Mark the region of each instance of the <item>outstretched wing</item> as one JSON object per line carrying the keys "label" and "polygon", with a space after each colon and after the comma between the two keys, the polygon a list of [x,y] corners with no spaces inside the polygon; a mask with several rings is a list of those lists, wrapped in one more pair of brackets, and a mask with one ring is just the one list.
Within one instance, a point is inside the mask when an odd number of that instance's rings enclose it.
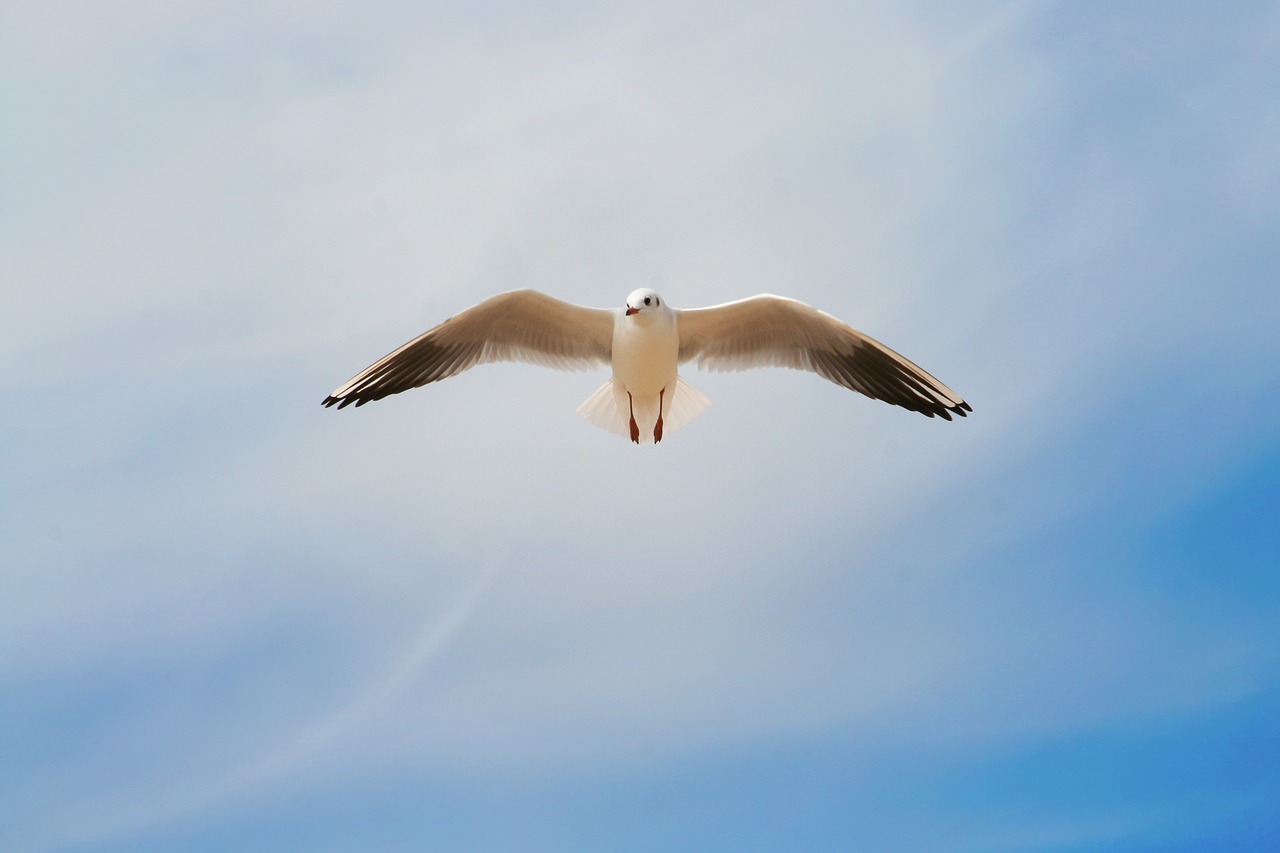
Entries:
{"label": "outstretched wing", "polygon": [[707,308],[677,311],[681,362],[694,362],[701,368],[721,372],[773,366],[812,371],[837,384],[863,394],[932,417],[966,416],[973,408],[948,387],[908,359],[830,315],[798,301],[766,294]]}
{"label": "outstretched wing", "polygon": [[615,311],[577,306],[529,289],[495,295],[438,325],[369,366],[324,399],[323,406],[361,404],[456,375],[478,364],[500,361],[523,361],[566,370],[584,370],[610,363]]}

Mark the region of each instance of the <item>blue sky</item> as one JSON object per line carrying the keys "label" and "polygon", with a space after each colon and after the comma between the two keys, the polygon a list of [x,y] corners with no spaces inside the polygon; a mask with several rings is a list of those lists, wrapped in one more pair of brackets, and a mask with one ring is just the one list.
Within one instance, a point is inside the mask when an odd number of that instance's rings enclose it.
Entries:
{"label": "blue sky", "polygon": [[[1010,2],[482,5],[284,2],[7,4],[0,12],[0,367],[7,402],[0,422],[0,849],[16,851],[1041,850],[1269,850],[1280,846],[1280,334],[1280,14],[1272,4]],[[782,371],[688,376],[713,407],[659,446],[633,447],[573,414],[603,377],[501,365],[356,410],[322,410],[324,394],[390,348],[494,292],[525,286],[602,307],[645,285],[687,308],[770,291],[812,302],[915,359],[973,403],[973,417],[946,424],[865,400],[811,376]]]}

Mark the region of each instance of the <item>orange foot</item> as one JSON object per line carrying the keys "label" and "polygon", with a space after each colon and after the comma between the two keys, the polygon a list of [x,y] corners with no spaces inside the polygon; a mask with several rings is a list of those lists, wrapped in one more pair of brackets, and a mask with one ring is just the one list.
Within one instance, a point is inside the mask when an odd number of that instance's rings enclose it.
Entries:
{"label": "orange foot", "polygon": [[654,440],[656,444],[662,440],[664,423],[662,415],[663,403],[665,388],[660,391],[659,413],[654,428]]}
{"label": "orange foot", "polygon": [[639,428],[634,416],[632,396],[630,392],[628,392],[630,419],[629,427],[631,440],[635,443],[639,444]]}

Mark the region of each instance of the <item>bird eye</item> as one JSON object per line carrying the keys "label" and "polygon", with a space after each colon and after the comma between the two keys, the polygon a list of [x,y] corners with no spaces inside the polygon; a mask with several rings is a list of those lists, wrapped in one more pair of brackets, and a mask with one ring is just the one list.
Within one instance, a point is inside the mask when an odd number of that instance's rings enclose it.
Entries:
{"label": "bird eye", "polygon": [[644,302],[646,305],[650,305],[652,301],[650,297],[645,297]]}

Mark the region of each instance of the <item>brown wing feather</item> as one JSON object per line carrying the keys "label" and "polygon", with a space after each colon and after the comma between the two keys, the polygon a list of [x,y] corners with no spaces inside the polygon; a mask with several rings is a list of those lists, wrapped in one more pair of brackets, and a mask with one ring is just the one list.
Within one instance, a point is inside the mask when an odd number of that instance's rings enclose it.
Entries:
{"label": "brown wing feather", "polygon": [[498,294],[449,319],[375,362],[324,399],[323,406],[358,405],[453,376],[479,364],[500,361],[524,361],[567,370],[584,370],[610,363],[614,311],[573,305],[530,289]]}
{"label": "brown wing feather", "polygon": [[811,371],[835,383],[868,396],[932,417],[965,416],[973,408],[944,384],[905,357],[831,316],[801,302],[771,295],[763,295],[708,308],[678,311],[681,363],[694,362],[701,368],[720,372],[772,366]]}

